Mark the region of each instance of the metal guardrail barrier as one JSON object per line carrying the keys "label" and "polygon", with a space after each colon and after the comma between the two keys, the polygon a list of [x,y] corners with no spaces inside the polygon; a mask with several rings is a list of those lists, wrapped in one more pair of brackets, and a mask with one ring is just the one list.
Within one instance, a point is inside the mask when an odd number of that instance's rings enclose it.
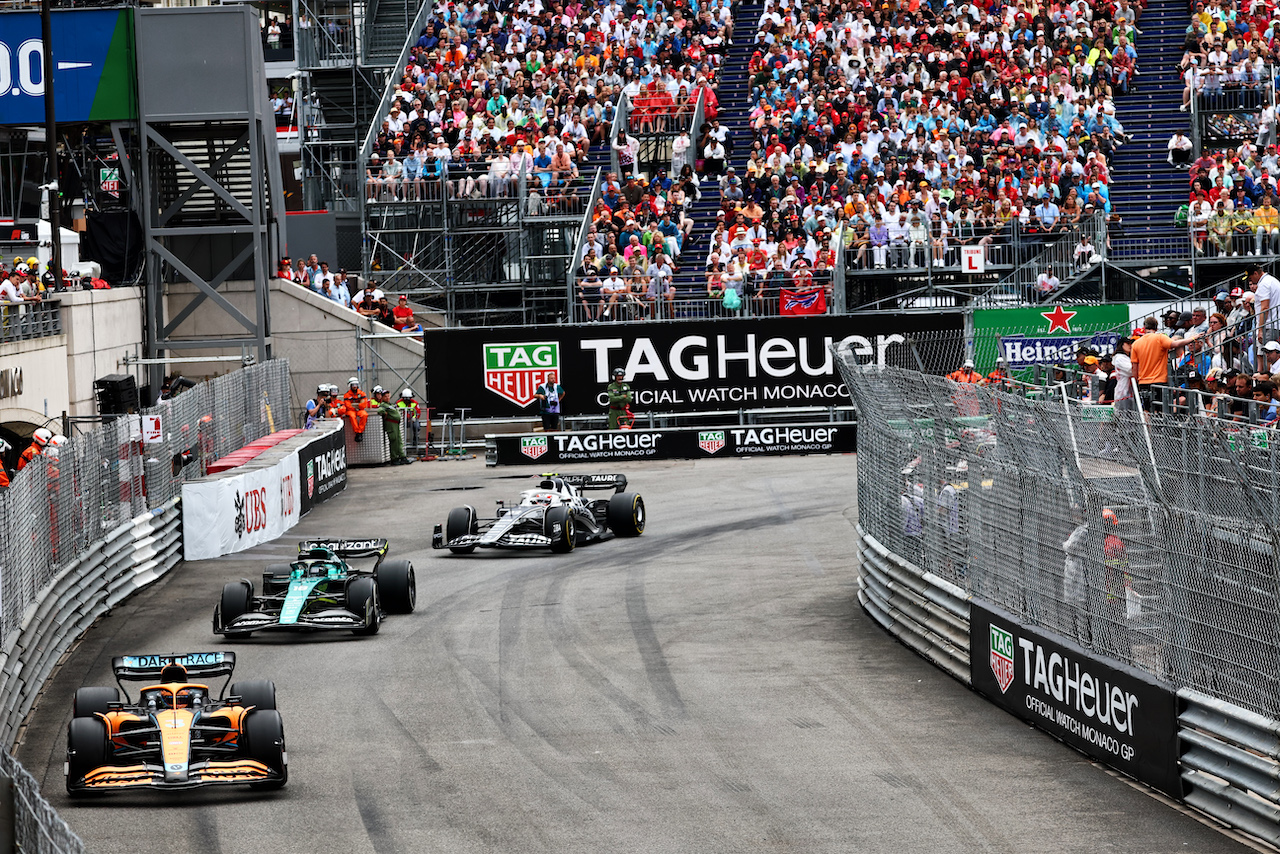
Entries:
{"label": "metal guardrail barrier", "polygon": [[1280,723],[1191,689],[1178,691],[1179,706],[1178,735],[1186,802],[1231,826],[1237,827],[1276,846],[1280,846]]}
{"label": "metal guardrail barrier", "polygon": [[17,304],[11,303],[0,303],[0,343],[43,338],[61,334],[62,330],[60,303],[55,298],[38,302]]}
{"label": "metal guardrail barrier", "polygon": [[890,633],[965,684],[970,684],[969,597],[961,588],[893,554],[859,525],[859,601],[871,616]]}

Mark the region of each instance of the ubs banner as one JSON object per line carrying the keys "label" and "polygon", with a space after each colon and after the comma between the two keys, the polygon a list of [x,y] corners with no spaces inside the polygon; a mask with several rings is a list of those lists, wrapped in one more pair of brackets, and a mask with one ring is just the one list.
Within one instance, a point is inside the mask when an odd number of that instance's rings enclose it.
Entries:
{"label": "ubs banner", "polygon": [[[429,331],[424,340],[430,403],[439,413],[468,408],[472,417],[498,417],[537,413],[535,389],[553,372],[564,389],[563,414],[600,414],[605,408],[604,390],[614,367],[623,367],[633,392],[633,409],[640,411],[685,412],[747,408],[848,405],[850,397],[840,378],[829,347],[834,342],[865,363],[901,363],[910,356],[906,336],[923,332],[962,331],[962,317],[957,314],[879,315],[753,318],[711,321],[504,328],[457,328]],[[926,369],[954,370],[954,365],[925,365]],[[926,363],[934,347],[919,350]]]}
{"label": "ubs banner", "polygon": [[555,463],[658,459],[693,459],[817,453],[850,453],[856,450],[856,426],[852,423],[814,423],[806,424],[714,428],[685,428],[497,435],[493,439],[496,449],[489,453],[488,465],[546,465]]}
{"label": "ubs banner", "polygon": [[1176,798],[1182,797],[1177,761],[1177,727],[1176,694],[1147,675],[1115,663],[1103,663],[1091,653],[1056,636],[1023,627],[1015,619],[987,604],[971,601],[971,675],[973,688],[1001,707],[1098,760]]}

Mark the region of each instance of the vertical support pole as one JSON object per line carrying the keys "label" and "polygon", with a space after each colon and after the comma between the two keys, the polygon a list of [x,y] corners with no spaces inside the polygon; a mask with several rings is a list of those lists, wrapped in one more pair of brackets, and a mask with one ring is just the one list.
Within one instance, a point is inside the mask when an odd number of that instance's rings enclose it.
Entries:
{"label": "vertical support pole", "polygon": [[61,207],[60,197],[54,86],[55,68],[52,51],[51,0],[41,0],[41,16],[43,51],[43,74],[46,142],[48,163],[49,207],[51,234],[51,258],[56,290],[62,290]]}

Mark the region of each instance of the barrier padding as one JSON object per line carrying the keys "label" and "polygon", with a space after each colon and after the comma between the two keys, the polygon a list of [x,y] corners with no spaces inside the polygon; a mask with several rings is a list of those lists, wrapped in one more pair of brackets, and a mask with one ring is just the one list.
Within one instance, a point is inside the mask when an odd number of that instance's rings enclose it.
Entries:
{"label": "barrier padding", "polygon": [[125,599],[163,576],[179,562],[181,554],[181,523],[180,500],[176,498],[111,530],[69,563],[29,607],[19,628],[0,645],[0,738],[6,746],[14,746],[18,730],[43,691],[43,687],[59,660],[95,621]]}
{"label": "barrier padding", "polygon": [[210,464],[207,469],[207,474],[215,474],[244,465],[278,444],[304,432],[299,429],[290,429],[276,432],[250,443]]}

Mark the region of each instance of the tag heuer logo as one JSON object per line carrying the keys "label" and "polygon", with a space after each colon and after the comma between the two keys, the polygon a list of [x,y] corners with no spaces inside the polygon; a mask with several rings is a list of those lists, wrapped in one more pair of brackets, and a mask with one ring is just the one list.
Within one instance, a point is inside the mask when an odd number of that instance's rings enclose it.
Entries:
{"label": "tag heuer logo", "polygon": [[725,446],[725,431],[700,431],[698,435],[698,443],[700,448],[709,454],[715,454]]}
{"label": "tag heuer logo", "polygon": [[521,407],[525,407],[535,400],[535,389],[546,380],[548,373],[559,372],[559,342],[532,342],[509,344],[484,344],[485,375],[484,380],[487,389]]}
{"label": "tag heuer logo", "polygon": [[538,436],[536,437],[524,437],[521,441],[521,452],[526,456],[532,459],[536,459],[545,454],[548,450],[548,441],[546,436]]}
{"label": "tag heuer logo", "polygon": [[1012,633],[996,626],[992,623],[990,627],[990,665],[1003,694],[1007,691],[1014,678],[1014,641]]}
{"label": "tag heuer logo", "polygon": [[314,461],[310,460],[307,463],[307,491],[309,499],[313,496],[314,488]]}

